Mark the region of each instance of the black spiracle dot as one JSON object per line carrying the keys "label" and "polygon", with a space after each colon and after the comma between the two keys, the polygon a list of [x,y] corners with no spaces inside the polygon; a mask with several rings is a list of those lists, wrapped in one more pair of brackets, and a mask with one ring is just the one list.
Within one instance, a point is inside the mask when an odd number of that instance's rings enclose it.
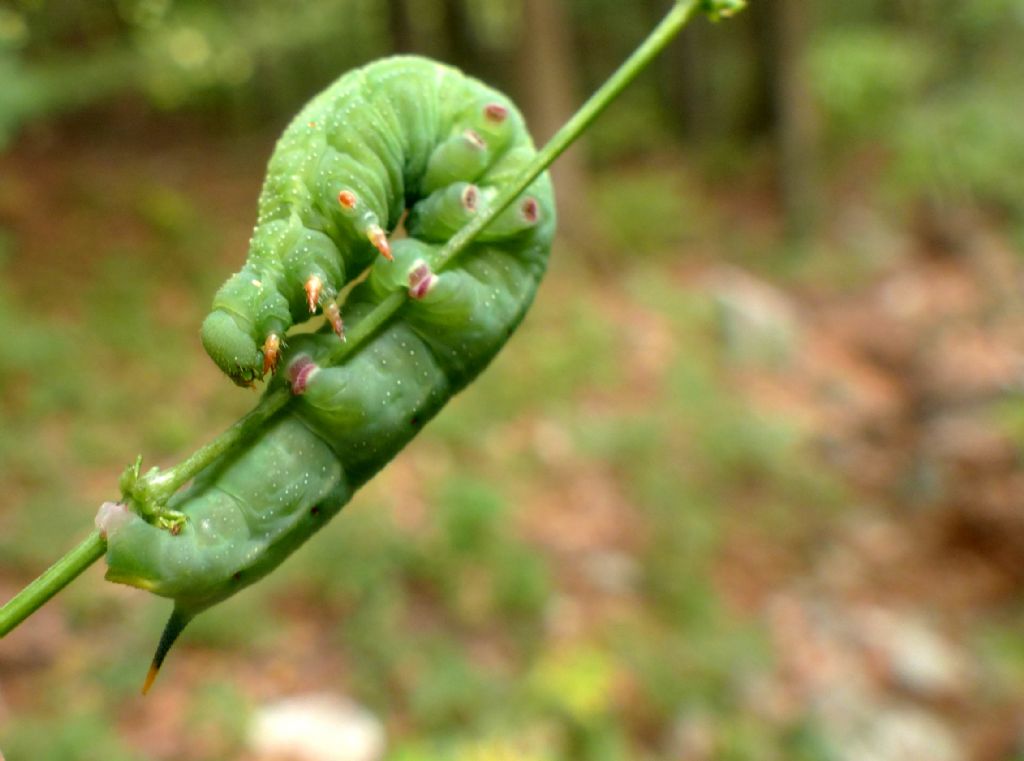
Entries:
{"label": "black spiracle dot", "polygon": [[232,574],[231,578],[232,582],[236,583],[240,582],[242,578],[242,573],[239,571],[237,571]]}
{"label": "black spiracle dot", "polygon": [[420,424],[420,420],[419,416],[412,416],[410,420],[410,425],[413,427],[418,427]]}
{"label": "black spiracle dot", "polygon": [[321,512],[321,508],[318,506],[311,507],[309,512],[310,516],[315,518],[319,516]]}

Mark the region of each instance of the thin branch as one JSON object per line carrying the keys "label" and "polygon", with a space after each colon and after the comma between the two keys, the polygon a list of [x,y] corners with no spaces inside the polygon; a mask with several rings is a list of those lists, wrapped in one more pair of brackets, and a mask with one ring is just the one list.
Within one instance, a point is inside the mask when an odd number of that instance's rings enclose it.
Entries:
{"label": "thin branch", "polygon": [[106,542],[98,532],[93,532],[81,543],[69,552],[23,589],[0,610],[0,637],[5,636],[19,624],[31,615],[65,586],[69,584],[105,553]]}

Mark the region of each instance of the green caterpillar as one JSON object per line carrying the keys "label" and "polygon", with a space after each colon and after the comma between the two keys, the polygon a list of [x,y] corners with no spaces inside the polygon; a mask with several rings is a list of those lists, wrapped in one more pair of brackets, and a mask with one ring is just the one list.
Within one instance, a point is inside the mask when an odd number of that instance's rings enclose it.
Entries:
{"label": "green caterpillar", "polygon": [[[105,505],[96,521],[107,539],[107,579],[139,587],[175,601],[146,682],[147,689],[176,637],[192,617],[270,572],[348,502],[354,492],[395,456],[450,397],[469,383],[494,357],[526,313],[545,269],[555,228],[553,191],[545,173],[443,271],[434,266],[443,243],[490,203],[536,153],[518,111],[505,96],[454,69],[423,58],[395,56],[347,73],[313,99],[286,129],[271,157],[247,264],[219,290],[202,330],[203,344],[213,359],[236,383],[250,384],[281,365],[268,384],[268,394],[286,385],[294,397],[245,447],[218,460],[166,506],[188,516],[179,534],[161,530],[120,504]],[[339,364],[331,361],[347,326],[357,325],[374,307],[398,291],[409,294],[403,308],[362,347]],[[288,327],[322,310],[327,319],[321,332],[285,337]],[[352,289],[340,307],[334,301],[339,291],[369,268],[369,276]],[[389,242],[387,236],[404,216],[408,237]]]}

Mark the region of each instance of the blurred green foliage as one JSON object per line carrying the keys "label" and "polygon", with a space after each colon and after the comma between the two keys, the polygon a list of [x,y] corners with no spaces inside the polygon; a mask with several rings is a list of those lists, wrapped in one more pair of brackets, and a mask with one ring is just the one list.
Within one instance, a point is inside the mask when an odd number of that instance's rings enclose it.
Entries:
{"label": "blurred green foliage", "polygon": [[938,52],[924,40],[899,30],[868,26],[860,28],[844,26],[819,33],[809,54],[808,64],[814,80],[815,95],[822,107],[832,150],[840,152],[848,141],[860,139],[877,139],[891,129],[893,120],[900,117],[909,100],[919,95],[935,64],[934,57]]}
{"label": "blurred green foliage", "polygon": [[1024,165],[1024,125],[1018,117],[1017,103],[1022,94],[1011,87],[993,85],[944,93],[909,115],[893,139],[897,160],[894,167],[895,181],[904,189],[913,188],[932,201],[949,208],[973,201],[981,202],[1024,225],[1024,176],[1017,172],[1007,171],[1007,167]]}
{"label": "blurred green foliage", "polygon": [[1016,225],[1024,224],[1024,191],[1019,174],[1006,169],[1024,161],[1024,129],[1013,108],[1024,99],[1024,62],[1017,49],[1024,29],[1024,10],[1015,0],[986,0],[964,4],[949,0],[926,0],[884,13],[877,3],[857,3],[842,11],[830,10],[826,22],[815,28],[808,62],[829,143],[829,153],[837,159],[856,160],[866,146],[879,146],[889,154],[890,174],[878,186],[900,212],[919,202],[945,209],[971,204],[1011,219]]}
{"label": "blurred green foliage", "polygon": [[[273,662],[350,693],[388,719],[392,761],[591,761],[669,758],[674,730],[690,718],[711,728],[717,759],[832,759],[810,717],[784,727],[750,714],[744,695],[750,677],[772,667],[764,630],[723,603],[714,576],[724,547],[736,528],[800,547],[850,496],[810,453],[798,424],[752,409],[731,388],[711,297],[679,284],[681,264],[707,246],[764,272],[783,268],[776,230],[740,223],[766,203],[762,175],[774,167],[767,75],[772,60],[752,13],[732,24],[694,30],[588,134],[586,199],[596,245],[607,250],[613,276],[597,276],[579,264],[585,251],[560,250],[533,314],[492,369],[454,402],[377,482],[278,573],[195,621],[181,648],[181,662],[205,658],[201,675],[170,664],[157,691],[182,680],[188,758],[237,758],[263,670]],[[218,259],[225,222],[188,184],[154,176],[72,185],[54,206],[54,225],[72,210],[99,222],[49,254],[64,258],[44,275],[32,272],[15,231],[0,229],[0,479],[0,573],[21,580],[54,559],[89,523],[85,508],[109,497],[116,472],[138,451],[156,463],[177,458],[246,409],[254,399],[223,383],[197,348],[195,327],[228,266]],[[520,4],[499,1],[201,0],[16,0],[0,9],[0,146],[16,150],[18,136],[53,123],[58,115],[121,109],[196,129],[202,150],[229,154],[236,139],[246,167],[263,164],[242,139],[256,132],[268,144],[296,107],[340,71],[397,48],[394,8],[408,10],[410,47],[455,61],[522,95],[515,56],[528,21]],[[1024,98],[1024,59],[1017,53],[1024,17],[1017,0],[814,1],[811,8],[805,66],[832,188],[868,177],[852,195],[879,217],[903,221],[910,209],[970,204],[1024,227],[1024,126],[1015,111]],[[163,602],[106,590],[96,577],[69,588],[58,601],[69,633],[53,666],[30,674],[38,696],[0,729],[0,747],[13,759],[148,759],[115,720],[131,704],[166,611]],[[576,90],[589,91],[640,39],[666,3],[574,0],[567,3]],[[594,480],[613,507],[623,538],[610,561],[589,536]],[[1021,641],[1004,632],[987,639],[993,657],[1022,668]],[[1024,448],[1024,425],[1016,403],[993,412]],[[0,222],[21,193],[0,179]],[[850,278],[855,266],[835,255],[836,279]],[[591,604],[613,611],[574,623]],[[747,192],[748,209],[720,201]],[[112,234],[120,223],[135,229],[134,237]],[[456,5],[465,11],[465,29],[450,14]]]}
{"label": "blurred green foliage", "polygon": [[[197,0],[20,0],[0,10],[0,146],[26,124],[119,95],[139,95],[155,109],[190,109],[236,125],[281,119],[341,70],[402,47],[453,59],[518,94],[527,86],[517,78],[517,48],[530,23],[518,5],[491,0],[298,0],[286,4],[268,0],[208,3]],[[889,153],[893,172],[881,186],[898,213],[914,203],[958,194],[1020,222],[1024,217],[1019,181],[998,169],[1020,163],[1024,136],[1011,106],[1024,98],[1024,64],[1016,49],[1024,24],[1019,4],[1012,0],[930,0],[897,6],[866,0],[838,5],[817,2],[806,5],[808,44],[805,59],[830,161],[858,162],[866,146],[880,146]],[[689,30],[655,73],[637,86],[589,139],[595,163],[620,162],[640,155],[650,147],[713,134],[715,142],[749,144],[774,123],[767,101],[772,50],[763,44],[763,17],[754,12],[731,24]],[[657,2],[627,4],[589,0],[566,0],[578,53],[573,62],[579,90],[591,90],[643,35],[664,8]],[[686,55],[700,55],[699,70],[687,65]],[[607,226],[621,236],[622,228],[612,219]]]}
{"label": "blurred green foliage", "polygon": [[138,761],[144,757],[131,751],[111,728],[107,717],[98,712],[88,713],[76,709],[65,715],[59,726],[55,728],[51,722],[29,719],[18,723],[17,729],[5,738],[4,751],[13,758],[31,758],[43,761],[64,761],[72,758],[84,761]]}

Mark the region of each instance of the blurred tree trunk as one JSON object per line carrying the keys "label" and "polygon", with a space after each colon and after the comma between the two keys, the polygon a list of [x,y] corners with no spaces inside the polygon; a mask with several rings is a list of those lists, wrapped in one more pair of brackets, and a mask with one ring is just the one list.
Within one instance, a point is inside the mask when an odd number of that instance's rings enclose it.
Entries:
{"label": "blurred tree trunk", "polygon": [[443,0],[441,4],[442,12],[442,27],[449,61],[468,72],[476,72],[479,76],[481,60],[479,45],[464,0]]}
{"label": "blurred tree trunk", "polygon": [[707,64],[708,49],[707,40],[707,28],[705,24],[694,24],[686,28],[677,40],[666,52],[667,56],[662,70],[667,72],[666,92],[673,111],[682,117],[682,131],[685,136],[699,142],[711,135],[716,125],[716,105]]}
{"label": "blurred tree trunk", "polygon": [[763,61],[770,79],[768,83],[773,133],[779,162],[778,182],[785,214],[787,233],[791,240],[798,242],[808,239],[818,226],[820,188],[818,173],[818,127],[809,77],[805,62],[810,20],[806,0],[761,0],[752,4],[757,9]]}
{"label": "blurred tree trunk", "polygon": [[774,84],[777,79],[777,61],[774,54],[772,27],[772,10],[767,6],[778,0],[761,0],[750,5],[737,19],[744,35],[744,41],[751,52],[752,73],[751,92],[744,104],[738,126],[745,139],[758,139],[775,131],[776,109],[773,95]]}
{"label": "blurred tree trunk", "polygon": [[[709,75],[707,25],[703,23],[694,23],[687,26],[683,31],[666,49],[657,63],[657,74],[662,100],[672,118],[673,126],[679,134],[693,141],[699,142],[711,134],[716,125],[716,105]],[[663,0],[646,0],[645,14],[649,19],[649,25],[652,29],[665,14],[668,6]]]}
{"label": "blurred tree trunk", "polygon": [[388,12],[389,30],[393,51],[401,53],[407,53],[415,50],[415,43],[412,24],[409,15],[406,0],[388,0]]}
{"label": "blurred tree trunk", "polygon": [[[531,133],[539,146],[547,141],[575,111],[579,100],[576,94],[572,35],[564,0],[523,0],[524,25],[519,52],[520,101],[526,113]],[[591,244],[594,240],[587,207],[587,172],[583,152],[578,143],[557,160],[551,169],[556,188],[562,233],[585,252],[596,252],[599,248]]]}

